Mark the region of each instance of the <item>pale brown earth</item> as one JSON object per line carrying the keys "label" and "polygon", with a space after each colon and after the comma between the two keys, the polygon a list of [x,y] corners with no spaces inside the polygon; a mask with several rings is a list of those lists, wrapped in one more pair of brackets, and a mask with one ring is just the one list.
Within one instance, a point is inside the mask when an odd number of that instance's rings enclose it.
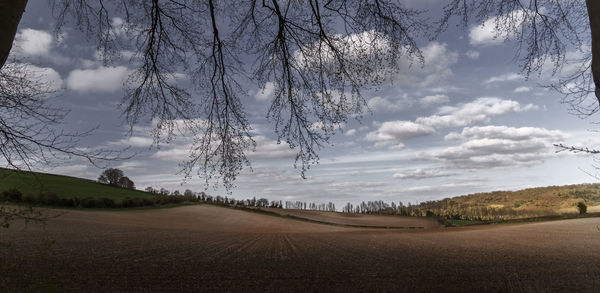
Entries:
{"label": "pale brown earth", "polygon": [[382,227],[395,228],[433,228],[440,227],[440,225],[436,219],[425,217],[411,217],[384,215],[375,215],[333,212],[329,212],[309,210],[288,209],[268,208],[260,208],[260,209],[278,214],[284,216],[290,216],[308,220],[350,226]]}
{"label": "pale brown earth", "polygon": [[45,229],[35,226],[0,229],[0,240],[13,246],[0,248],[0,284],[6,292],[32,291],[79,292],[203,292],[207,291],[264,292],[569,292],[598,292],[600,285],[600,217],[546,222],[409,230],[352,228],[319,224],[206,205],[167,209],[118,212],[68,211],[63,215],[49,221]]}

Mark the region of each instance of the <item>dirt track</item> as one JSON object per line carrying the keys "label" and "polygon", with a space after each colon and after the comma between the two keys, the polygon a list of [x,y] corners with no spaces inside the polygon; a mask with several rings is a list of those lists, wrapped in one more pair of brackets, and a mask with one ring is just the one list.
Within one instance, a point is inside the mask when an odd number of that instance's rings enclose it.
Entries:
{"label": "dirt track", "polygon": [[[210,206],[190,206],[171,209],[124,212],[98,212],[72,211],[49,222],[45,230],[32,226],[24,230],[12,228],[0,230],[0,241],[10,241],[14,246],[0,249],[0,284],[8,291],[30,289],[34,291],[149,291],[249,291],[304,292],[308,291],[369,292],[375,291],[444,292],[557,292],[598,292],[600,285],[600,218],[595,218],[524,224],[492,225],[460,228],[409,230],[360,229],[317,224]],[[56,240],[55,244],[48,247],[46,240]]]}

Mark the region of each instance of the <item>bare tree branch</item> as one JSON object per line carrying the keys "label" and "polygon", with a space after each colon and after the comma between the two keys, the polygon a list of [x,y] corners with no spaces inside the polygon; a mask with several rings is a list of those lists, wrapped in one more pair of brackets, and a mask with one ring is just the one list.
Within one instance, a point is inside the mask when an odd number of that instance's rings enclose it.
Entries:
{"label": "bare tree branch", "polygon": [[555,144],[553,145],[559,149],[556,152],[568,151],[576,153],[581,153],[596,154],[600,154],[600,150],[589,149],[588,147],[579,147],[569,146],[562,144]]}
{"label": "bare tree branch", "polygon": [[[461,26],[466,27],[472,18],[477,24],[483,24],[487,21],[492,21],[498,39],[517,41],[516,57],[520,62],[521,69],[527,79],[532,73],[541,74],[543,70],[550,71],[558,80],[544,86],[563,94],[563,103],[568,104],[573,112],[580,116],[588,116],[594,114],[598,109],[598,100],[593,95],[595,90],[590,65],[592,54],[586,54],[594,51],[589,49],[592,40],[590,32],[595,26],[590,26],[590,20],[595,14],[588,15],[587,3],[582,0],[532,0],[528,1],[514,0],[485,0],[481,1],[467,0],[453,0],[445,6],[443,16],[437,24],[436,36],[445,30],[453,16],[459,17]],[[575,60],[567,60],[568,51],[577,52],[584,52],[583,57]],[[572,70],[567,64],[572,65],[578,69]],[[590,97],[594,97],[593,101],[587,101]],[[545,64],[553,64],[550,68]],[[562,70],[569,67],[567,71]]]}
{"label": "bare tree branch", "polygon": [[[427,28],[419,12],[405,8],[393,1],[381,0],[359,1],[324,1],[315,0],[304,2],[265,0],[222,1],[160,0],[145,1],[121,0],[90,1],[76,0],[54,0],[54,9],[59,15],[59,29],[69,15],[76,20],[76,25],[91,36],[95,36],[107,60],[121,49],[131,49],[137,53],[137,69],[130,77],[127,84],[128,91],[121,104],[126,121],[132,126],[143,120],[153,121],[155,144],[171,142],[177,134],[177,127],[183,123],[185,129],[180,132],[194,137],[189,160],[184,162],[182,171],[188,179],[193,172],[206,180],[220,179],[228,189],[243,167],[250,166],[246,154],[254,149],[250,123],[239,98],[249,96],[238,82],[249,79],[262,84],[269,82],[275,83],[275,97],[266,115],[274,124],[279,141],[284,141],[297,151],[296,163],[303,177],[310,164],[318,162],[318,152],[348,118],[359,117],[367,105],[360,93],[363,87],[379,85],[392,75],[400,57],[413,57],[422,62],[422,57],[414,38]],[[134,42],[119,42],[111,22],[115,16],[125,20],[126,33]],[[192,82],[196,88],[193,93],[180,86],[181,79]],[[251,65],[237,59],[244,55],[253,55],[257,61]]]}
{"label": "bare tree branch", "polygon": [[0,156],[8,166],[18,169],[30,169],[35,165],[51,165],[56,162],[75,157],[84,158],[94,165],[98,166],[109,161],[129,159],[132,155],[125,155],[126,149],[120,150],[97,149],[93,150],[80,148],[81,139],[91,134],[94,128],[84,132],[74,133],[65,132],[60,127],[69,112],[64,109],[48,105],[46,98],[52,92],[49,85],[37,80],[26,64],[10,62],[0,69]]}

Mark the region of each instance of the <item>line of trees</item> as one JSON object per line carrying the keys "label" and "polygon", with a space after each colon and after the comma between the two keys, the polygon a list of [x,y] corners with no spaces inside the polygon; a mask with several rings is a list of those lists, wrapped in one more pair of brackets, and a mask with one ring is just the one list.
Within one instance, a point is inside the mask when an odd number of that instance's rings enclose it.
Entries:
{"label": "line of trees", "polygon": [[445,219],[477,220],[482,221],[498,221],[512,219],[540,217],[558,215],[555,211],[549,208],[532,207],[519,209],[510,207],[499,207],[462,205],[450,200],[447,199],[439,201],[428,201],[417,204],[413,204],[409,203],[406,205],[401,202],[397,203],[388,203],[381,201],[374,201],[362,202],[356,206],[349,202],[342,208],[342,212],[347,213],[374,214],[381,214],[403,216],[427,216]]}
{"label": "line of trees", "polygon": [[[184,196],[190,196],[198,199],[198,201],[234,207],[252,207],[265,208],[298,209],[305,210],[328,211],[335,212],[336,210],[335,204],[331,202],[325,203],[321,203],[297,201],[285,201],[285,203],[280,200],[269,200],[266,198],[258,198],[254,197],[246,199],[239,200],[232,197],[222,196],[219,195],[215,196],[208,195],[203,192],[194,192],[187,188],[183,193]],[[146,187],[145,191],[150,193],[167,196],[180,196],[181,192],[178,190],[170,191],[165,188]]]}
{"label": "line of trees", "polygon": [[370,201],[364,202],[364,201],[357,205],[352,205],[354,204],[348,202],[342,209],[342,213],[349,213],[372,214],[385,214],[407,216],[418,216],[419,213],[415,206],[410,203],[407,205],[400,201],[397,205],[395,202],[387,203],[381,200],[376,201]]}
{"label": "line of trees", "polygon": [[[93,208],[129,208],[186,203],[206,203],[236,208],[271,208],[310,210],[336,212],[335,206],[332,202],[320,203],[297,201],[287,201],[275,200],[271,201],[265,198],[252,198],[239,200],[232,197],[222,196],[212,196],[202,192],[196,192],[186,189],[182,194],[177,190],[171,192],[165,188],[155,189],[149,186],[146,191],[152,193],[153,197],[124,198],[119,202],[109,198],[97,198],[63,197],[53,192],[43,191],[36,196],[21,193],[18,189],[13,188],[0,192],[0,201],[66,207]],[[531,207],[523,208],[479,206],[464,204],[448,199],[437,201],[429,201],[418,204],[388,203],[380,200],[363,202],[357,205],[348,202],[342,209],[342,213],[379,214],[403,216],[428,216],[443,219],[452,219],[490,221],[499,221],[511,219],[540,217],[557,215],[555,211],[549,208]],[[577,206],[581,214],[585,213],[587,206],[581,201]]]}
{"label": "line of trees", "polygon": [[331,202],[325,203],[320,203],[308,202],[310,203],[299,201],[286,201],[285,204],[285,209],[294,209],[307,210],[328,211],[334,212],[336,211],[335,204]]}

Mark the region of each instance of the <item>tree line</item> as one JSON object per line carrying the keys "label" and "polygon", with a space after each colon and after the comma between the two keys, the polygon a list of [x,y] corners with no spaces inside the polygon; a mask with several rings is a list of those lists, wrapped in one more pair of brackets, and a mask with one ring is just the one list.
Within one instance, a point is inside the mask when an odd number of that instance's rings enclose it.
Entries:
{"label": "tree line", "polygon": [[309,203],[301,201],[286,201],[285,204],[285,209],[294,209],[307,210],[328,211],[334,212],[336,211],[335,204],[331,202],[325,203],[319,203],[309,202]]}

